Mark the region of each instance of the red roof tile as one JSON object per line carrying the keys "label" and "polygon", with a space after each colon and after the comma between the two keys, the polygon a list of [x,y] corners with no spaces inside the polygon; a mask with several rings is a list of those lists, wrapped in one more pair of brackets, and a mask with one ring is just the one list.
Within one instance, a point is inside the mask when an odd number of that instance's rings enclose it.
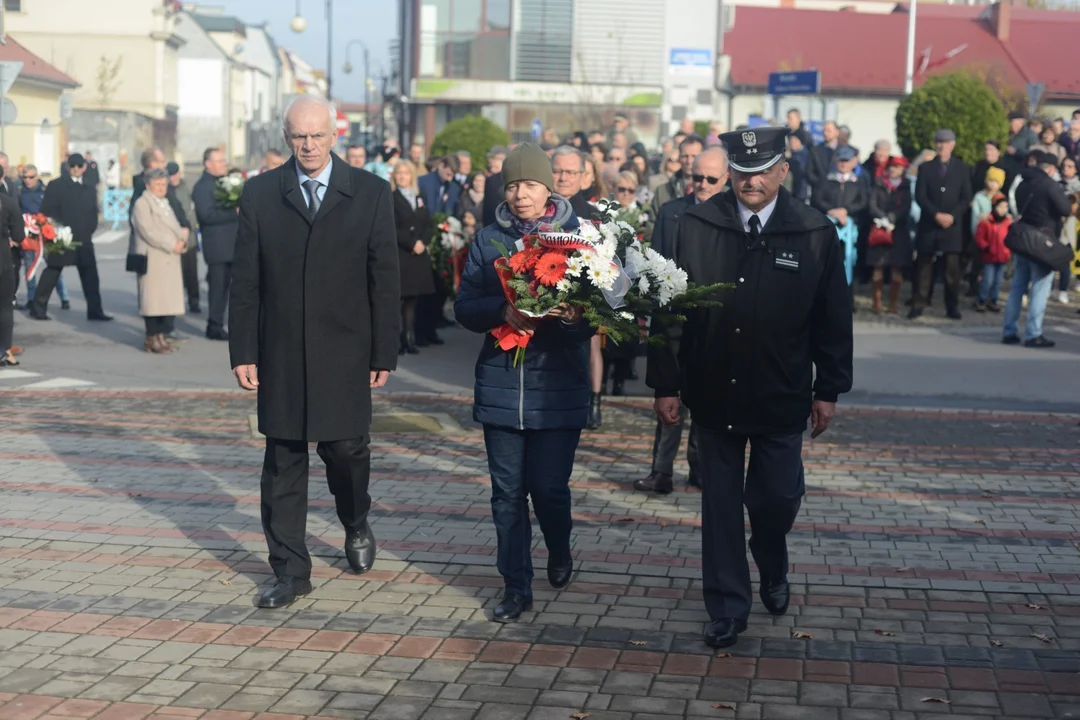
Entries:
{"label": "red roof tile", "polygon": [[52,83],[71,88],[79,87],[80,83],[68,75],[34,54],[13,39],[11,35],[6,35],[6,44],[0,45],[0,61],[20,61],[24,64],[19,76]]}
{"label": "red roof tile", "polygon": [[[897,95],[903,90],[908,16],[905,7],[889,14],[825,11],[739,6],[735,30],[725,37],[725,48],[732,58],[732,83],[739,88],[763,88],[770,71],[820,69],[824,92]],[[1048,97],[1080,93],[1080,73],[1076,72],[1070,49],[1080,30],[1080,13],[1013,10],[1009,42],[998,42],[984,7],[919,5],[916,23],[916,86],[931,75],[972,65],[996,67],[1020,87],[1027,81],[1046,81]],[[918,73],[925,51],[930,53],[926,73]]]}

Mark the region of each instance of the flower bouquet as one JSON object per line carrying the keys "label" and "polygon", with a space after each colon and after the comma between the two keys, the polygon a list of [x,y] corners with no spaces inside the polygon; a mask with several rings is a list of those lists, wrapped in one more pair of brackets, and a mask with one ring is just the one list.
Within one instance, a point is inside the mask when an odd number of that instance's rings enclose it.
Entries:
{"label": "flower bouquet", "polygon": [[470,244],[458,218],[440,213],[434,216],[435,231],[431,240],[428,244],[428,251],[431,258],[432,266],[451,298],[456,298],[460,283],[461,274],[468,256]]}
{"label": "flower bouquet", "polygon": [[[685,320],[684,312],[690,308],[720,305],[712,296],[731,286],[722,284],[699,287],[690,284],[684,271],[655,251],[642,245],[633,226],[613,219],[611,208],[601,208],[599,221],[583,223],[574,233],[541,225],[536,232],[521,239],[513,253],[501,246],[502,257],[494,262],[508,302],[518,314],[531,318],[543,318],[559,306],[566,305],[582,308],[584,320],[613,343],[636,341],[642,334],[639,318],[651,317],[654,323],[680,322]],[[518,333],[510,324],[503,324],[492,331],[498,346],[505,351],[515,350],[514,366],[521,362],[531,336]]]}
{"label": "flower bouquet", "polygon": [[216,181],[215,194],[215,199],[219,206],[228,209],[232,209],[238,207],[243,190],[245,182],[244,176],[239,173],[232,173],[221,177]]}
{"label": "flower bouquet", "polygon": [[52,219],[48,218],[43,213],[39,213],[33,217],[38,229],[43,254],[48,255],[66,253],[80,247],[82,243],[73,241],[73,232],[70,227],[61,224]]}

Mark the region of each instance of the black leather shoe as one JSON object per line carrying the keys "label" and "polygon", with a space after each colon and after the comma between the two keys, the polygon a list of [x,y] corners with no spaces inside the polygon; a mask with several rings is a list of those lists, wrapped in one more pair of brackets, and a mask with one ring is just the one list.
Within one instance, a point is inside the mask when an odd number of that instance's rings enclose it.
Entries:
{"label": "black leather shoe", "polygon": [[71,306],[70,301],[64,299],[61,303],[61,309],[64,310],[70,310]]}
{"label": "black leather shoe", "polygon": [[637,480],[633,483],[633,489],[640,491],[653,492],[659,494],[670,494],[673,490],[673,479],[671,475],[653,472],[645,478]]}
{"label": "black leather shoe", "polygon": [[432,331],[427,335],[426,340],[430,345],[439,346],[444,345],[445,341],[434,331]]}
{"label": "black leather shoe", "polygon": [[348,532],[344,547],[345,553],[350,566],[356,574],[364,574],[373,568],[376,552],[376,541],[369,524],[361,530]]}
{"label": "black leather shoe", "polygon": [[923,311],[919,309],[913,308],[907,315],[908,319],[916,319],[922,317]]}
{"label": "black leather shoe", "polygon": [[298,598],[309,594],[313,591],[310,580],[286,575],[278,579],[275,585],[267,589],[260,594],[257,601],[257,606],[261,608],[280,608],[289,606]]}
{"label": "black leather shoe", "polygon": [[1016,335],[1009,335],[1002,338],[1002,344],[1009,345],[1017,345],[1021,344],[1021,339]]}
{"label": "black leather shoe", "polygon": [[704,633],[704,642],[709,646],[715,648],[724,648],[732,646],[737,642],[738,634],[746,630],[746,621],[731,619],[722,619],[711,622]]}
{"label": "black leather shoe", "polygon": [[51,317],[44,313],[39,312],[34,310],[30,310],[29,317],[32,319],[42,321],[48,321],[52,319]]}
{"label": "black leather shoe", "polygon": [[773,615],[784,615],[789,607],[790,597],[790,587],[786,578],[779,580],[772,580],[768,578],[762,577],[759,592],[760,598],[767,611]]}
{"label": "black leather shoe", "polygon": [[222,341],[227,341],[229,338],[227,331],[222,328],[207,328],[205,335],[208,339]]}
{"label": "black leather shoe", "polygon": [[603,420],[602,415],[602,397],[601,393],[591,393],[587,429],[592,430],[599,429],[602,425]]}
{"label": "black leather shoe", "polygon": [[701,490],[702,488],[700,480],[698,476],[690,472],[687,479],[687,485],[696,489]]}
{"label": "black leather shoe", "polygon": [[507,594],[496,608],[493,614],[493,620],[497,622],[504,623],[512,622],[518,620],[523,612],[532,610],[533,604],[532,599],[521,595],[513,594]]}
{"label": "black leather shoe", "polygon": [[547,574],[550,585],[557,589],[565,588],[570,582],[573,572],[573,559],[571,555],[560,557],[549,555],[547,567]]}
{"label": "black leather shoe", "polygon": [[954,320],[958,320],[962,319],[962,314],[958,310],[954,309],[947,312],[947,318]]}
{"label": "black leather shoe", "polygon": [[114,318],[102,312],[103,313],[88,314],[88,320],[92,321],[105,322],[112,321]]}
{"label": "black leather shoe", "polygon": [[199,304],[192,304],[189,310],[189,314],[201,314],[202,312],[201,308]]}

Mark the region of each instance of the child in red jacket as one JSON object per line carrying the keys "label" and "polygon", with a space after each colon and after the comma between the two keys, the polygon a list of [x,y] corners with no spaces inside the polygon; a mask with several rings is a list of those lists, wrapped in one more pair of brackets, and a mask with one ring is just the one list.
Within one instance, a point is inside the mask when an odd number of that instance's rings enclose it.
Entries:
{"label": "child in red jacket", "polygon": [[1005,239],[1013,220],[1009,215],[1008,197],[998,192],[992,199],[992,211],[988,218],[980,221],[976,229],[975,241],[981,252],[984,265],[982,273],[982,279],[975,308],[978,312],[1000,312],[1001,308],[997,303],[1006,266],[1011,256],[1011,251],[1005,246]]}

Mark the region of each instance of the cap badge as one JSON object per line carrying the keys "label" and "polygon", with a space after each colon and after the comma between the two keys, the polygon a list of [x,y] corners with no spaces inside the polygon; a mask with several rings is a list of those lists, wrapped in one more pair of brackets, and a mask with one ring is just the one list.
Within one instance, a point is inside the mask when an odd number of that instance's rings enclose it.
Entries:
{"label": "cap badge", "polygon": [[742,140],[744,145],[748,148],[754,147],[757,143],[756,133],[750,131],[742,133]]}

